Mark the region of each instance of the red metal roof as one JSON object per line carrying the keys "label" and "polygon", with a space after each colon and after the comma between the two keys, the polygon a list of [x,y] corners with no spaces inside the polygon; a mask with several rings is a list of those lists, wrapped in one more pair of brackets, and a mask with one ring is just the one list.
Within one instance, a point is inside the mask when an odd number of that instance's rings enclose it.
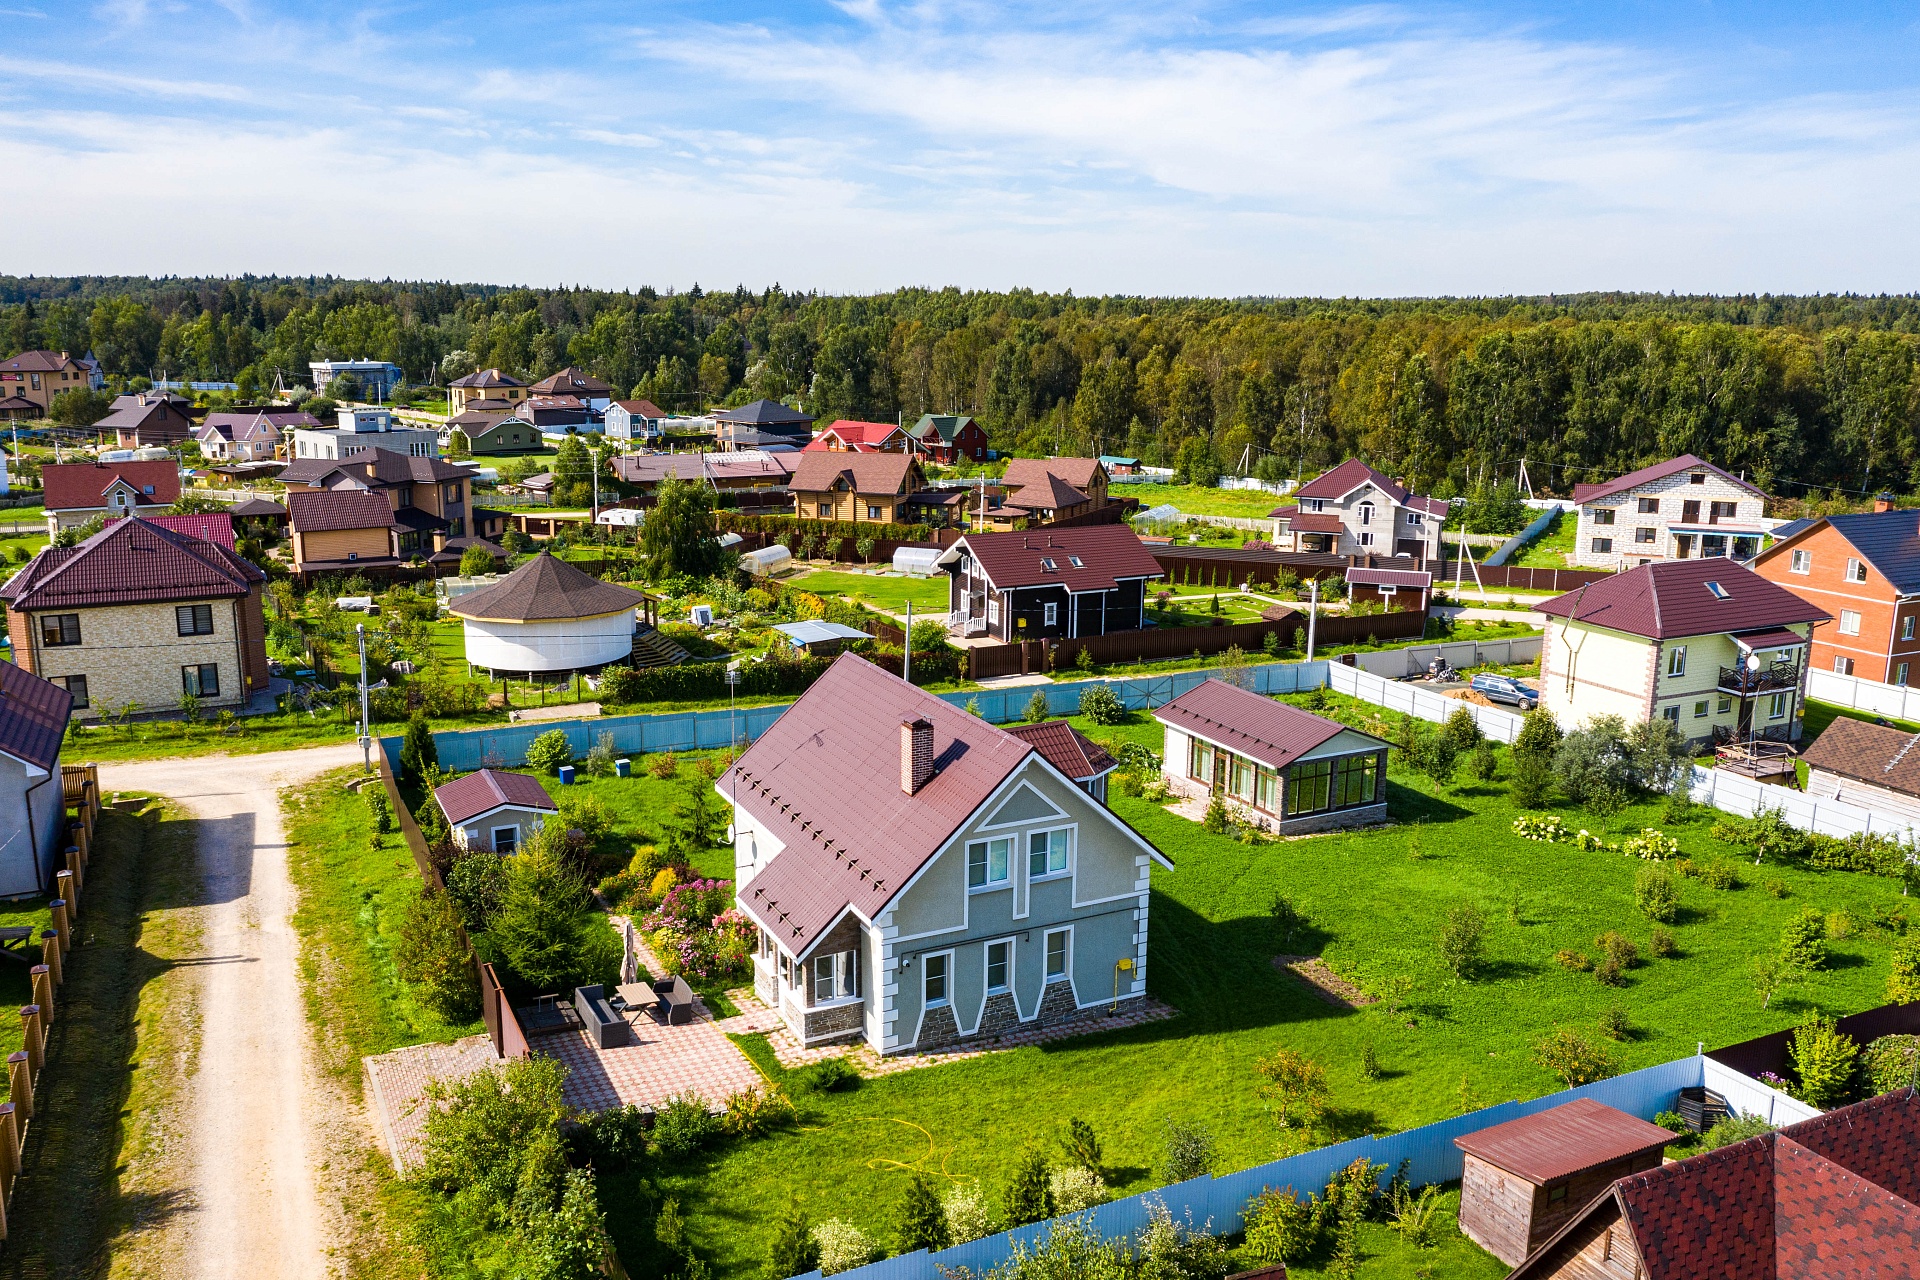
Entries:
{"label": "red metal roof", "polygon": [[170,460],[134,462],[55,464],[42,467],[43,506],[49,510],[104,508],[106,504],[105,493],[118,480],[123,480],[139,495],[137,502],[168,506],[179,499],[180,481],[177,464]]}
{"label": "red metal roof", "polygon": [[1156,710],[1155,719],[1276,769],[1285,767],[1342,732],[1345,725],[1243,689],[1214,676]]}
{"label": "red metal roof", "polygon": [[1039,480],[1021,486],[1003,501],[1005,507],[1036,511],[1052,511],[1082,505],[1090,501],[1090,496],[1058,476],[1050,474]]}
{"label": "red metal roof", "polygon": [[262,571],[219,544],[155,524],[138,516],[112,522],[75,548],[45,548],[0,589],[0,598],[10,601],[16,610],[32,611],[246,595],[252,584],[266,580]]}
{"label": "red metal roof", "polygon": [[573,395],[591,398],[609,394],[612,390],[611,386],[576,367],[569,366],[534,384],[530,389],[534,393],[548,395]]}
{"label": "red metal roof", "polygon": [[815,433],[814,443],[818,443],[822,436],[831,433],[845,443],[866,445],[877,449],[893,436],[905,434],[903,428],[896,424],[848,420],[838,420]]}
{"label": "red metal roof", "polygon": [[435,790],[434,797],[450,824],[458,825],[500,807],[508,805],[557,813],[557,806],[538,779],[529,775],[487,768],[482,769],[444,784]]}
{"label": "red metal roof", "polygon": [[468,388],[505,387],[522,387],[526,384],[510,375],[505,374],[495,366],[453,380],[448,386],[453,387]]}
{"label": "red metal roof", "polygon": [[1424,590],[1431,587],[1432,575],[1425,571],[1355,567],[1347,570],[1345,580],[1350,584],[1412,588]]}
{"label": "red metal roof", "polygon": [[1135,533],[1122,524],[1043,529],[1027,532],[969,533],[955,543],[941,559],[950,564],[963,550],[972,554],[983,572],[998,590],[1060,583],[1075,593],[1113,590],[1121,579],[1149,579],[1163,576],[1164,571]]}
{"label": "red metal roof", "polygon": [[1687,454],[1635,470],[1608,481],[1576,485],[1573,492],[1573,502],[1583,505],[1623,494],[1641,485],[1670,477],[1683,471],[1702,470],[1709,471],[1729,482],[1762,497],[1766,496],[1755,486],[1692,454]]}
{"label": "red metal roof", "polygon": [[50,772],[58,763],[62,740],[66,732],[73,699],[66,689],[30,673],[11,662],[0,662],[0,751]]}
{"label": "red metal roof", "polygon": [[[850,654],[843,654],[716,783],[719,791],[786,846],[738,890],[739,901],[791,954],[799,956],[851,906],[871,920],[1033,750],[1026,742]],[[911,796],[900,788],[901,724],[923,717],[933,724],[936,773]]]}
{"label": "red metal roof", "polygon": [[231,551],[236,543],[230,511],[182,514],[164,514],[144,515],[139,517],[151,524],[215,543]]}
{"label": "red metal roof", "polygon": [[391,504],[383,494],[364,490],[340,489],[330,490],[288,492],[287,497],[291,528],[296,533],[398,527]]}
{"label": "red metal roof", "polygon": [[1589,1098],[1580,1098],[1551,1109],[1454,1138],[1457,1148],[1539,1186],[1648,1151],[1661,1149],[1674,1140],[1673,1133]]}
{"label": "red metal roof", "polygon": [[[1649,638],[1660,639],[1745,631],[1830,619],[1828,612],[1729,559],[1719,557],[1659,562],[1638,567],[1534,606],[1543,613]],[[1716,582],[1726,595],[1718,596],[1707,584]]]}
{"label": "red metal roof", "polygon": [[1296,532],[1338,534],[1344,527],[1338,515],[1331,513],[1302,513],[1297,506],[1284,506],[1271,511],[1268,518],[1288,520],[1290,530]]}
{"label": "red metal roof", "polygon": [[1302,486],[1296,493],[1295,497],[1334,500],[1342,498],[1363,484],[1370,483],[1397,502],[1407,496],[1408,490],[1358,459],[1348,459]]}
{"label": "red metal roof", "polygon": [[1105,749],[1063,720],[1051,720],[1037,723],[1007,725],[1005,731],[1027,743],[1069,779],[1078,782],[1088,781],[1117,767],[1117,762]]}

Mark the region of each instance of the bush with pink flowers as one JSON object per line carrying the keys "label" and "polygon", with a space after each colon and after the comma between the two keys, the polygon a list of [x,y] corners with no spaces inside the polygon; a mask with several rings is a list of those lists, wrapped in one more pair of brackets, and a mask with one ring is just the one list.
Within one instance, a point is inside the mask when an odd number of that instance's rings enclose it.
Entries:
{"label": "bush with pink flowers", "polygon": [[639,926],[666,971],[698,982],[747,981],[755,928],[749,919],[733,905],[733,884],[728,881],[702,879],[674,885],[660,904],[641,921]]}

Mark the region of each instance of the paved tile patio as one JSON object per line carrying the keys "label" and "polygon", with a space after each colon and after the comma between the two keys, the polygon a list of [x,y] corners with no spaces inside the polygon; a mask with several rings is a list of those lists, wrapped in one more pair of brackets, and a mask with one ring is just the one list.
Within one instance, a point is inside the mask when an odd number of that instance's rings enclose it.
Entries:
{"label": "paved tile patio", "polygon": [[575,1030],[543,1035],[531,1040],[531,1051],[555,1057],[568,1067],[564,1096],[568,1104],[585,1112],[629,1105],[655,1110],[671,1097],[683,1093],[699,1095],[717,1110],[729,1096],[760,1086],[763,1078],[703,1007],[697,1005],[695,1021],[681,1026],[664,1026],[643,1015],[632,1021],[629,1044],[611,1049],[596,1049],[584,1031]]}
{"label": "paved tile patio", "polygon": [[418,1162],[418,1145],[424,1134],[427,1108],[421,1104],[430,1081],[456,1081],[498,1063],[489,1036],[481,1034],[448,1043],[418,1044],[363,1059],[370,1108],[398,1172],[404,1174]]}

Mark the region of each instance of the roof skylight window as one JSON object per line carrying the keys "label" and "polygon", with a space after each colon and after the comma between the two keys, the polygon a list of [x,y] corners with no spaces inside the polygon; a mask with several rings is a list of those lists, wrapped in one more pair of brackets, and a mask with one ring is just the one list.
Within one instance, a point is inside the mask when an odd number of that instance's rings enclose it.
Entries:
{"label": "roof skylight window", "polygon": [[1057,566],[1055,560],[1051,558],[1043,558],[1041,564],[1045,570],[1051,572],[1056,570]]}
{"label": "roof skylight window", "polygon": [[1076,555],[1069,555],[1069,563],[1076,568],[1084,568],[1084,563],[1080,557]]}
{"label": "roof skylight window", "polygon": [[1709,581],[1704,583],[1709,591],[1716,599],[1725,600],[1730,598],[1730,594],[1718,581]]}

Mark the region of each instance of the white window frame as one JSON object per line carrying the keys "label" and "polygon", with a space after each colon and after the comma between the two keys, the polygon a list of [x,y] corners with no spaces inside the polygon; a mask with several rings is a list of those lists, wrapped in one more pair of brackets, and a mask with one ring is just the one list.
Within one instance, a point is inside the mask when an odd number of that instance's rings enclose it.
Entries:
{"label": "white window frame", "polygon": [[1846,655],[1835,655],[1833,662],[1833,670],[1836,674],[1851,675],[1851,669],[1854,660]]}
{"label": "white window frame", "polygon": [[[1027,836],[1027,852],[1028,876],[1030,881],[1041,881],[1067,876],[1072,870],[1073,827],[1061,827],[1029,832]],[[1044,859],[1042,870],[1036,873],[1033,869],[1035,853],[1033,846],[1034,840],[1046,840],[1042,855]],[[1054,855],[1053,840],[1057,835],[1060,844],[1058,869],[1053,866]]]}
{"label": "white window frame", "polygon": [[[1005,887],[1011,883],[1011,848],[1014,837],[1006,836],[969,841],[966,847],[967,859],[967,883],[969,893],[994,891]],[[998,878],[994,877],[993,848],[995,844],[1005,846]],[[974,875],[974,852],[976,848],[981,850],[981,863],[982,879],[976,883]]]}
{"label": "white window frame", "polygon": [[[1072,966],[1072,928],[1070,927],[1048,930],[1043,936],[1043,985],[1059,981],[1070,981]],[[1061,968],[1057,973],[1051,968],[1053,943],[1056,938],[1061,939]]]}
{"label": "white window frame", "polygon": [[1811,565],[1811,558],[1810,551],[1802,549],[1795,549],[1790,554],[1789,571],[1796,574],[1805,575],[1810,573]]}
{"label": "white window frame", "polygon": [[1732,699],[1730,695],[1723,694],[1718,696],[1716,708],[1716,714],[1725,714],[1731,711],[1732,707]]}
{"label": "white window frame", "polygon": [[[983,989],[988,996],[1012,992],[1015,975],[1015,947],[1013,937],[990,939],[983,948]],[[997,986],[992,980],[993,958],[996,948],[1004,948],[1003,979]]]}
{"label": "white window frame", "polygon": [[1408,526],[1419,527],[1422,523],[1420,513],[1408,512],[1405,517],[1405,522]]}
{"label": "white window frame", "polygon": [[1675,646],[1668,651],[1667,669],[1666,673],[1669,678],[1677,678],[1684,677],[1686,671],[1687,651],[1687,646]]}
{"label": "white window frame", "polygon": [[1364,527],[1371,525],[1375,506],[1370,502],[1364,502],[1358,505],[1358,512],[1360,524]]}
{"label": "white window frame", "polygon": [[1783,692],[1778,692],[1770,695],[1769,702],[1768,719],[1777,720],[1786,716],[1787,694]]}
{"label": "white window frame", "polygon": [[1706,699],[1699,699],[1694,703],[1693,718],[1703,718],[1709,715],[1709,701]]}
{"label": "white window frame", "polygon": [[1052,627],[1058,625],[1058,602],[1045,602],[1043,606],[1043,626]]}
{"label": "white window frame", "polygon": [[[854,1003],[860,1000],[857,951],[846,950],[815,957],[814,963],[814,993],[813,1006]],[[819,994],[824,981],[833,994],[824,997]]]}
{"label": "white window frame", "polygon": [[1903,641],[1909,641],[1915,638],[1916,614],[1907,614],[1902,619],[1900,638]]}
{"label": "white window frame", "polygon": [[1862,560],[1850,556],[1847,561],[1846,580],[1853,583],[1863,583],[1867,581],[1867,570]]}
{"label": "white window frame", "polygon": [[1662,709],[1662,716],[1667,720],[1677,725],[1680,719],[1680,708],[1676,705],[1671,705]]}
{"label": "white window frame", "polygon": [[1903,662],[1897,664],[1895,678],[1892,683],[1898,686],[1906,686],[1910,663]]}
{"label": "white window frame", "polygon": [[500,852],[499,845],[499,837],[502,832],[511,833],[513,846],[509,853],[517,853],[521,840],[520,825],[516,823],[510,825],[493,827],[489,828],[489,844],[496,853]]}
{"label": "white window frame", "polygon": [[1364,531],[1358,534],[1358,541],[1359,545],[1369,547],[1375,545],[1375,535],[1369,531]]}
{"label": "white window frame", "polygon": [[[952,1006],[952,962],[954,953],[949,950],[925,955],[921,958],[922,1009],[931,1009]],[[937,962],[939,970],[938,978],[943,993],[936,997],[931,994],[930,987],[935,978],[934,971]]]}
{"label": "white window frame", "polygon": [[1842,608],[1839,612],[1837,627],[1838,635],[1855,636],[1860,635],[1861,615],[1859,611]]}

